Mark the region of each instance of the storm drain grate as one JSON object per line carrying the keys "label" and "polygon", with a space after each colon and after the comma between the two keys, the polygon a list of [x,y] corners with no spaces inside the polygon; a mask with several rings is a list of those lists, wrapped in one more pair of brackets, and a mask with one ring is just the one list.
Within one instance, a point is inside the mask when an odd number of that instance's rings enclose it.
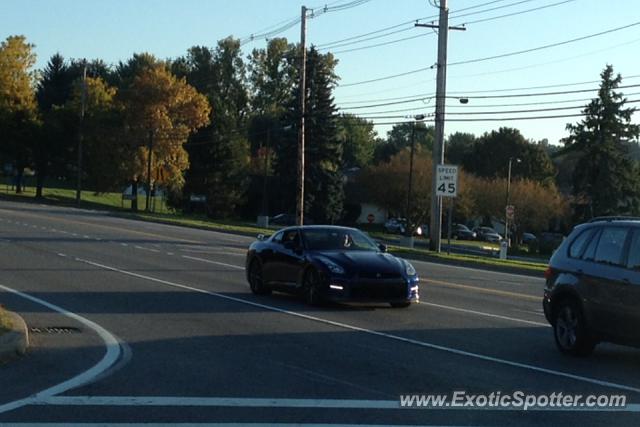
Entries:
{"label": "storm drain grate", "polygon": [[78,328],[63,326],[46,326],[44,327],[31,327],[29,332],[36,334],[70,334],[81,333],[82,331]]}

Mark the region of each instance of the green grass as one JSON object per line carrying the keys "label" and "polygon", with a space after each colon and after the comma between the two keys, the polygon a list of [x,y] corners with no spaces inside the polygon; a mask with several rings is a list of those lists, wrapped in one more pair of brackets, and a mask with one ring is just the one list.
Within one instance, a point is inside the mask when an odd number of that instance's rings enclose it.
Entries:
{"label": "green grass", "polygon": [[[160,200],[156,201],[157,212],[148,213],[142,211],[135,213],[130,210],[130,201],[122,202],[121,193],[109,193],[95,194],[90,191],[82,191],[82,207],[94,209],[109,210],[116,215],[132,219],[176,225],[225,232],[255,236],[259,234],[269,235],[274,232],[274,228],[266,229],[255,226],[252,222],[237,220],[212,220],[201,214],[185,215],[167,208]],[[540,263],[512,260],[501,260],[496,258],[471,255],[437,253],[418,248],[411,249],[394,245],[400,239],[399,235],[389,234],[382,231],[380,226],[366,226],[361,227],[374,238],[393,242],[389,247],[390,252],[407,258],[446,262],[465,265],[541,273],[547,268],[542,259]],[[43,192],[44,202],[53,204],[75,206],[75,190],[70,188],[46,187]],[[30,185],[21,195],[17,195],[5,185],[0,185],[0,196],[14,200],[32,201],[36,190]],[[498,250],[498,245],[485,242],[456,240],[455,244]],[[139,200],[139,207],[144,209],[144,199]]]}
{"label": "green grass", "polygon": [[508,269],[516,271],[526,271],[532,273],[543,273],[547,267],[546,263],[542,263],[512,260],[503,260],[496,258],[471,255],[438,253],[426,250],[418,249],[413,249],[396,246],[389,246],[389,252],[402,257],[430,261],[443,261],[472,266],[497,267],[501,269]]}
{"label": "green grass", "polygon": [[4,333],[10,330],[12,326],[12,323],[7,314],[5,310],[0,306],[0,334]]}

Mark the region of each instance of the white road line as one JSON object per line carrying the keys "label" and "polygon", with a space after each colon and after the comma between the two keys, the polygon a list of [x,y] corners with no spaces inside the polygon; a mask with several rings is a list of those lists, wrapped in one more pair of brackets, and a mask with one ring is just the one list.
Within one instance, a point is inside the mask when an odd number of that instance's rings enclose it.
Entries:
{"label": "white road line", "polygon": [[166,255],[172,256],[175,254],[172,252],[167,252]]}
{"label": "white road line", "polygon": [[536,326],[549,327],[550,325],[546,323],[532,321],[511,317],[483,312],[467,309],[457,307],[449,306],[426,302],[420,302],[419,306],[429,306],[449,310],[461,312],[487,317],[511,321]]}
{"label": "white road line", "polygon": [[[362,427],[362,424],[342,424],[296,423],[228,423],[204,422],[206,423],[109,423],[2,423],[2,427],[99,427],[109,427],[113,426],[120,427],[210,427],[244,427],[248,426],[253,427]],[[402,425],[380,424],[379,427],[419,427],[410,425]],[[429,425],[421,424],[419,426],[423,426],[429,427]]]}
{"label": "white road line", "polygon": [[134,246],[136,249],[149,251],[152,252],[158,253],[161,251],[159,250],[151,248],[148,248],[136,245],[137,246]]}
{"label": "white road line", "polygon": [[78,375],[59,384],[44,390],[30,397],[0,405],[0,414],[6,412],[28,405],[36,403],[42,399],[51,397],[90,382],[102,373],[110,368],[119,358],[121,351],[118,340],[108,331],[99,325],[88,319],[41,299],[0,284],[0,289],[7,291],[57,312],[78,322],[95,331],[103,341],[106,347],[106,352],[102,359],[92,367]]}
{"label": "white road line", "polygon": [[121,245],[126,247],[127,246],[129,245],[126,243],[120,243]]}
{"label": "white road line", "polygon": [[205,259],[201,258],[193,257],[185,255],[182,255],[182,258],[184,258],[212,264],[224,266],[236,269],[243,270],[246,268],[240,266],[219,262]]}
{"label": "white road line", "polygon": [[67,257],[67,255],[63,253],[57,253],[57,255],[63,257]]}
{"label": "white road line", "polygon": [[[157,406],[169,407],[173,406],[206,407],[246,407],[340,409],[411,410],[451,410],[510,411],[524,412],[523,408],[513,407],[494,407],[487,405],[482,407],[472,406],[451,406],[407,407],[401,406],[400,400],[367,400],[345,399],[306,399],[284,398],[249,398],[227,397],[193,397],[141,396],[54,396],[39,401],[38,405],[85,406]],[[628,404],[624,407],[601,407],[543,407],[539,406],[528,408],[527,411],[564,412],[629,412],[636,413],[640,412],[640,404]]]}
{"label": "white road line", "polygon": [[[521,369],[600,386],[637,393],[640,393],[640,388],[612,382],[556,370],[528,364],[471,352],[387,333],[305,314],[284,309],[202,289],[132,272],[82,259],[76,257],[78,261],[104,269],[166,285],[205,294],[251,306],[284,314],[349,330],[410,344],[421,347],[461,356]],[[238,269],[243,267],[234,266]]]}

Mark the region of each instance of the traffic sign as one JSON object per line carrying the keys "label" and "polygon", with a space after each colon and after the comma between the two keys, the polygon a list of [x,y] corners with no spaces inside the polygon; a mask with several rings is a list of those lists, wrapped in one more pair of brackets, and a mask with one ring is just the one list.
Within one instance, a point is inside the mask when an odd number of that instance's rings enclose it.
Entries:
{"label": "traffic sign", "polygon": [[437,165],[436,182],[436,195],[443,197],[457,197],[458,185],[458,166],[454,165]]}
{"label": "traffic sign", "polygon": [[514,205],[507,205],[506,208],[506,215],[509,220],[513,220],[514,219],[515,209]]}

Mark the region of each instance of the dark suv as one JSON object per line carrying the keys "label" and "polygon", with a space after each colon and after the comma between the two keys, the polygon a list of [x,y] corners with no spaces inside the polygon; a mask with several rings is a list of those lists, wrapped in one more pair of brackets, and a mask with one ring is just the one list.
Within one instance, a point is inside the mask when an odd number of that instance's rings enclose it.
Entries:
{"label": "dark suv", "polygon": [[628,218],[612,217],[595,219],[588,223],[577,226],[555,252],[545,273],[546,283],[543,304],[545,315],[553,327],[556,344],[563,353],[575,355],[589,355],[598,342],[605,341],[640,347],[640,218]]}

